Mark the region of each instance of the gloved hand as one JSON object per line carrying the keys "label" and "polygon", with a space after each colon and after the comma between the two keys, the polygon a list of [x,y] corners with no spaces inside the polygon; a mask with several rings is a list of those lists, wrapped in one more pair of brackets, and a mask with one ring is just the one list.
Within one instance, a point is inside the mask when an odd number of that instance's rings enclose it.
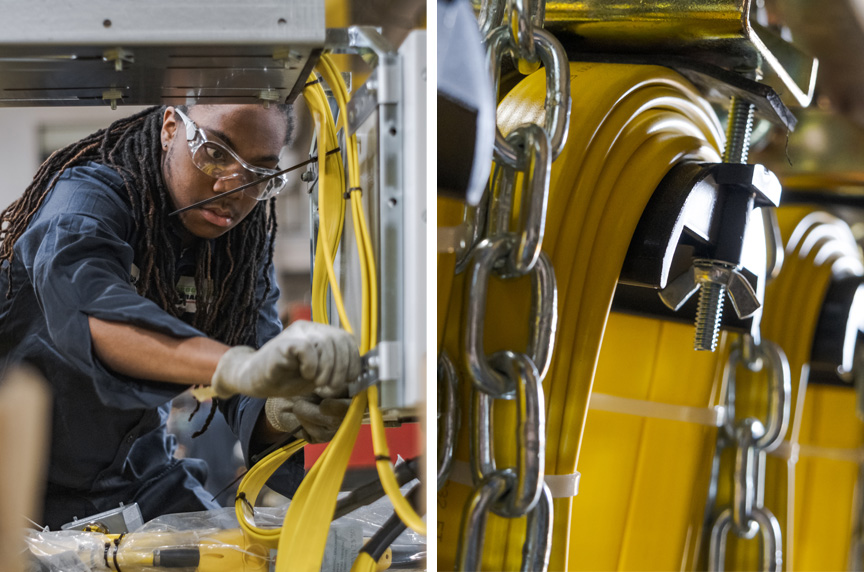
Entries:
{"label": "gloved hand", "polygon": [[329,441],[333,438],[348,410],[351,400],[347,398],[321,398],[313,394],[292,398],[272,397],[267,400],[265,406],[265,414],[271,426],[278,431],[291,432],[302,426],[296,437],[304,439],[310,443],[319,443]]}
{"label": "gloved hand", "polygon": [[239,346],[229,349],[220,359],[211,381],[212,387],[218,397],[227,398],[238,393],[255,397],[291,397],[315,393],[322,397],[331,397],[337,395],[347,395],[347,385],[359,375],[361,366],[358,348],[352,336],[348,332],[332,326],[304,321],[298,321],[290,325],[276,337],[257,350],[247,346]]}

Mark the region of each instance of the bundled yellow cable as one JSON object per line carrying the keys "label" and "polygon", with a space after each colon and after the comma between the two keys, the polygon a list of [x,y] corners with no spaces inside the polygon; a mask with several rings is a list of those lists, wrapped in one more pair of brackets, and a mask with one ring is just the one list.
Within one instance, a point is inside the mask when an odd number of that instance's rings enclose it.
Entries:
{"label": "bundled yellow cable", "polygon": [[238,494],[235,500],[235,511],[240,526],[248,537],[270,549],[277,548],[281,530],[277,528],[261,528],[249,521],[249,517],[254,517],[253,508],[261,490],[271,475],[294,454],[306,445],[305,440],[297,440],[272,453],[249,469],[238,487]]}
{"label": "bundled yellow cable", "polygon": [[[301,484],[288,510],[281,530],[276,565],[277,572],[291,570],[319,570],[322,559],[330,523],[341,484],[366,405],[366,395],[364,391],[355,397],[337,433]],[[333,267],[333,257],[336,247],[326,242],[332,237],[328,231],[335,226],[339,227],[337,238],[341,235],[341,225],[330,222],[331,208],[336,216],[344,216],[342,162],[332,165],[327,163],[324,151],[335,146],[335,124],[320,85],[316,83],[304,90],[304,96],[315,120],[319,154],[319,219],[320,223],[318,251],[322,253],[326,273],[343,328],[352,332],[350,323],[345,312],[338,284]],[[324,297],[321,293],[326,287],[320,276],[316,282],[313,272],[313,300]],[[339,184],[335,189],[328,184],[338,178]],[[322,319],[319,313],[315,319]]]}
{"label": "bundled yellow cable", "polygon": [[[244,529],[273,545],[274,537],[278,537],[276,570],[319,570],[331,519],[340,487],[367,403],[366,392],[355,397],[337,433],[302,483],[290,506],[281,529],[263,531],[250,526],[243,515],[243,497],[253,504],[258,490],[271,472],[289,456],[288,450],[298,450],[304,442],[297,442],[274,453],[259,464],[261,468],[250,472],[241,484],[239,492],[243,494],[236,507]],[[344,217],[344,178],[341,158],[337,155],[327,156],[326,152],[336,146],[336,128],[321,85],[315,82],[303,91],[316,125],[319,174],[319,230],[316,250],[318,263],[313,272],[313,310],[317,321],[326,321],[326,292],[329,284],[343,329],[353,331],[347,316],[333,266],[333,261],[342,232]],[[363,305],[361,332],[361,352],[367,352],[376,336],[377,292],[371,248],[359,194],[351,200],[362,271]],[[356,138],[350,138],[347,153],[351,183],[359,179],[356,143]],[[323,73],[332,78],[332,63],[325,58],[322,65]]]}
{"label": "bundled yellow cable", "polygon": [[612,313],[605,330],[587,418],[578,468],[583,476],[583,488],[573,502],[570,540],[571,570],[653,570],[696,569],[701,528],[704,518],[717,430],[711,423],[713,408],[720,401],[722,372],[728,357],[728,338],[724,333],[715,353],[693,351],[693,325]]}
{"label": "bundled yellow cable", "polygon": [[[574,63],[570,67],[572,101],[571,128],[566,147],[552,167],[544,250],[553,261],[558,287],[559,321],[552,365],[544,383],[546,402],[546,474],[569,475],[575,473],[587,406],[603,334],[620,269],[632,235],[649,198],[667,172],[681,160],[718,161],[724,135],[709,106],[687,81],[669,69],[653,66]],[[528,279],[520,283],[491,281],[488,304],[499,311],[487,313],[485,351],[527,347]],[[482,560],[483,570],[513,570],[519,567],[524,536],[524,519],[513,521],[490,516]],[[498,124],[505,133],[526,120],[542,123],[546,76],[540,71],[523,80],[499,105]],[[451,481],[439,492],[439,568],[453,567],[461,513],[471,487]],[[567,570],[572,498],[556,498],[550,570]],[[495,403],[495,448],[500,467],[513,463],[512,404]],[[461,355],[461,278],[453,286],[444,344],[451,355]],[[455,457],[468,462],[467,427],[461,433]],[[581,495],[589,487],[592,477],[585,474]],[[519,197],[514,200],[514,221],[519,218]]]}
{"label": "bundled yellow cable", "polygon": [[[242,519],[245,529],[272,544],[278,534],[276,571],[299,570],[317,571],[320,567],[330,523],[339,491],[367,404],[369,404],[376,461],[382,483],[400,518],[415,530],[425,534],[425,524],[401,494],[388,455],[382,417],[377,405],[377,387],[357,394],[335,436],[303,481],[290,506],[281,529],[261,531]],[[316,82],[305,88],[304,95],[316,125],[319,174],[318,187],[319,199],[318,208],[320,225],[316,250],[318,263],[313,273],[313,312],[317,321],[327,322],[326,297],[328,284],[338,312],[341,326],[350,332],[354,332],[347,315],[333,264],[343,227],[345,190],[341,157],[325,155],[336,144],[336,126],[322,87]],[[345,154],[349,181],[348,195],[351,207],[361,271],[362,303],[360,337],[360,352],[365,353],[374,347],[377,339],[377,285],[373,251],[362,204],[356,135],[347,137]],[[238,517],[242,516],[244,499],[254,503],[257,491],[247,493],[246,488],[260,487],[272,471],[289,456],[286,447],[261,462],[262,469],[243,480],[240,490],[243,495],[237,506]],[[347,88],[329,56],[323,55],[317,70],[330,86],[339,108],[343,127],[347,114]],[[304,445],[300,441],[289,446],[293,451]],[[362,553],[357,562],[363,563]]]}
{"label": "bundled yellow cable", "polygon": [[[763,324],[763,335],[779,344],[786,353],[793,378],[792,417],[783,447],[768,457],[765,482],[765,504],[778,518],[783,533],[785,568],[789,570],[846,570],[852,533],[851,506],[859,469],[853,454],[864,444],[864,426],[855,416],[855,394],[853,389],[807,384],[805,365],[809,362],[815,332],[826,293],[833,276],[862,273],[861,256],[849,227],[836,217],[807,206],[779,208],[778,217],[787,251],[781,273],[767,288]],[[736,569],[752,568],[760,561],[755,542],[740,541],[730,533],[728,563]],[[739,393],[737,400],[743,408],[738,417],[765,406],[765,395],[756,391]],[[850,459],[828,459],[821,457],[826,449],[850,451]],[[801,445],[798,464],[791,453]]]}
{"label": "bundled yellow cable", "polygon": [[[375,385],[368,389],[368,402],[371,424],[373,449],[376,459],[376,467],[384,489],[400,519],[417,533],[426,535],[425,523],[400,492],[390,457],[384,427],[383,418],[378,405],[378,390]],[[364,323],[374,323],[367,319],[372,315],[377,316],[377,291],[374,280],[374,265],[371,265],[371,274],[368,267],[372,257],[371,242],[362,212],[359,178],[359,170],[356,135],[350,135],[348,146],[348,155],[352,208],[355,216],[358,247],[360,253],[364,284],[368,282],[373,285],[370,292],[364,292]],[[347,89],[339,73],[327,55],[322,57],[321,73],[331,87],[339,107],[342,124],[347,116]],[[361,344],[361,351],[368,351],[377,338],[377,331],[366,332],[366,339]]]}

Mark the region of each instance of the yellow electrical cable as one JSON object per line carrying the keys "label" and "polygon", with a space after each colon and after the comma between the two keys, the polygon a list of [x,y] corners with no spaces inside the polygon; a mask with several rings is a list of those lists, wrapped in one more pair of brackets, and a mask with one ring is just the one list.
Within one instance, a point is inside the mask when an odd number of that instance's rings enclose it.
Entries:
{"label": "yellow electrical cable", "polygon": [[240,526],[249,537],[271,549],[277,548],[280,532],[280,528],[264,529],[250,523],[247,516],[252,516],[250,508],[254,506],[260,492],[266,482],[275,470],[306,445],[306,440],[297,440],[277,450],[250,468],[238,486],[238,495],[235,501],[235,511]]}
{"label": "yellow electrical cable", "polygon": [[[319,189],[318,211],[319,215],[319,238],[315,253],[324,261],[323,265],[342,326],[348,331],[353,332],[347,316],[333,265],[333,260],[342,231],[344,216],[344,180],[342,176],[342,163],[340,153],[329,156],[321,150],[326,150],[335,145],[336,137],[335,130],[323,90],[320,84],[316,83],[304,89],[304,95],[315,122],[318,145]],[[327,323],[326,304],[326,288],[313,288],[313,302],[318,306],[317,311],[313,306],[313,314],[319,320]],[[313,270],[313,284],[326,284],[320,277],[322,264],[316,264]],[[336,183],[337,193],[330,190],[330,183]],[[334,222],[330,222],[330,216],[334,216]],[[316,282],[316,272],[319,278]],[[334,212],[330,213],[331,207]]]}
{"label": "yellow electrical cable", "polygon": [[[367,400],[364,392],[355,397],[345,418],[335,436],[299,487],[286,515],[281,531],[276,564],[276,572],[282,572],[290,569],[319,570],[326,542],[330,520],[335,509],[336,499],[359,428]],[[330,137],[335,135],[335,126],[320,84],[315,84],[306,89],[307,102],[316,122],[319,150],[329,148]],[[319,212],[322,229],[326,229],[331,202],[344,209],[340,188],[338,196],[330,190],[326,163],[319,152]],[[351,332],[351,327],[341,302],[341,296],[332,266],[332,251],[329,244],[319,250],[324,254],[327,275],[343,326]],[[323,285],[313,280],[313,290],[323,291]],[[340,185],[343,181],[341,161],[337,166]],[[319,245],[329,237],[319,231]]]}
{"label": "yellow electrical cable", "polygon": [[[574,474],[592,379],[614,288],[632,233],[652,192],[671,167],[682,160],[718,161],[723,136],[710,108],[684,79],[664,67],[576,63],[571,66],[571,91],[573,95],[571,131],[566,147],[552,168],[544,250],[551,256],[559,289],[559,324],[552,365],[544,383],[547,413],[546,474]],[[542,124],[545,77],[540,71],[520,83],[499,105],[498,122],[505,133],[526,120]],[[498,570],[518,568],[525,525],[490,516],[482,562],[483,569]],[[439,567],[453,566],[462,508],[470,488],[449,481],[439,494],[439,543]],[[509,312],[486,313],[486,353],[500,349],[526,347],[528,322]],[[567,569],[570,511],[573,499],[556,499],[550,570]],[[526,308],[526,283],[503,285],[493,280],[489,295],[489,308]],[[459,322],[463,295],[455,280],[444,342],[450,355],[461,355]],[[512,426],[498,423],[499,414],[513,405],[495,403],[497,459],[513,458]],[[468,461],[466,428],[460,436],[456,454],[459,460]],[[517,197],[513,217],[519,217]]]}
{"label": "yellow electrical cable", "polygon": [[[366,406],[366,392],[355,397],[342,424],[331,442],[302,483],[289,509],[282,527],[278,532],[277,570],[319,570],[331,517],[335,508],[336,498]],[[319,239],[316,250],[324,264],[317,265],[313,277],[313,303],[317,307],[316,318],[320,321],[325,320],[326,285],[328,281],[343,328],[352,331],[350,322],[347,317],[333,267],[333,256],[337,248],[344,215],[342,165],[337,156],[335,162],[323,153],[335,140],[335,127],[321,85],[315,84],[304,90],[307,102],[316,122],[319,153],[319,210],[320,222]],[[370,249],[359,246],[364,276],[364,306],[371,294],[376,297],[374,285],[374,272],[368,271]],[[368,350],[368,336],[375,331],[374,313],[364,312],[367,319],[361,328],[365,331],[366,341],[361,343],[361,350]],[[265,466],[277,465],[279,461],[274,454],[261,462]],[[349,164],[349,172],[356,171],[357,164],[355,147],[353,165]],[[362,208],[357,209],[354,201],[352,214],[362,216]],[[273,532],[268,531],[265,537],[272,543]],[[337,192],[332,192],[331,183],[338,183]],[[359,224],[361,236],[365,223]]]}
{"label": "yellow electrical cable", "polygon": [[[862,262],[853,235],[846,224],[827,213],[815,211],[811,205],[779,208],[778,217],[782,235],[787,246],[783,268],[776,280],[768,286],[762,328],[764,336],[778,343],[786,352],[792,376],[792,416],[786,438],[789,446],[813,444],[855,450],[864,444],[864,428],[854,414],[855,396],[852,390],[807,384],[802,369],[809,361],[814,336],[825,294],[835,272],[842,268],[854,274],[862,274]],[[857,478],[857,465],[853,462],[833,461],[802,456],[797,460],[768,455],[765,480],[765,504],[778,518],[783,536],[784,566],[787,570],[817,570],[846,568],[852,531],[849,511]],[[741,542],[731,534],[727,562],[738,569],[755,565],[760,561],[755,542]],[[744,413],[765,408],[765,394],[757,390],[738,395]],[[820,411],[824,404],[830,404],[828,410]]]}
{"label": "yellow electrical cable", "polygon": [[[426,524],[400,492],[392,463],[389,458],[389,452],[383,420],[378,404],[378,388],[373,386],[369,389],[368,400],[372,433],[373,448],[376,458],[376,468],[385,491],[394,506],[395,512],[405,524],[420,534],[426,535]],[[341,120],[344,126],[347,115],[347,89],[341,76],[325,54],[322,58],[322,76],[331,86],[339,108]],[[356,136],[351,134],[349,146],[349,161],[356,165],[358,160],[356,150]],[[354,169],[351,187],[359,187],[359,172]],[[363,241],[358,233],[358,244],[370,249],[367,254],[371,254],[371,241]],[[365,230],[365,225],[354,225],[359,233]],[[352,201],[359,205],[359,196],[355,198],[352,192]]]}
{"label": "yellow electrical cable", "polygon": [[358,557],[352,566],[351,572],[375,572],[378,568],[378,564],[368,552],[360,552]]}
{"label": "yellow electrical cable", "polygon": [[338,493],[362,419],[367,404],[366,393],[362,392],[354,398],[347,414],[335,436],[301,484],[288,510],[281,531],[276,563],[277,572],[300,570],[316,571],[320,569],[330,522],[334,512]]}
{"label": "yellow electrical cable", "polygon": [[[362,198],[360,194],[360,183],[358,146],[356,134],[348,136],[346,153],[348,168],[350,195],[355,236],[360,259],[361,279],[363,289],[361,350],[364,354],[375,346],[377,339],[377,281],[371,240],[362,207]],[[325,54],[321,57],[320,70],[324,79],[331,87],[340,111],[340,124],[347,133],[347,103],[348,99],[347,88],[341,75],[329,55]]]}
{"label": "yellow electrical cable", "polygon": [[[331,515],[335,507],[336,497],[369,398],[365,390],[353,400],[346,417],[333,439],[300,486],[289,509],[279,535],[276,571],[300,569],[317,570],[320,566]],[[333,260],[341,233],[344,210],[342,199],[344,184],[341,174],[341,160],[331,161],[320,151],[330,148],[336,138],[336,127],[321,86],[314,83],[304,91],[310,111],[315,119],[319,153],[319,238],[315,253],[325,263],[323,272],[318,264],[313,274],[313,305],[318,321],[326,321],[326,286],[328,282],[343,328],[353,331],[345,309],[333,266]],[[377,339],[377,287],[373,253],[359,190],[359,164],[356,136],[352,135],[347,139],[346,152],[352,214],[360,264],[362,285],[361,352],[370,351]],[[399,492],[391,463],[382,468],[380,460],[378,466],[385,489],[392,498],[398,514],[411,526],[425,531],[424,524],[409,505],[407,512],[402,504],[408,504]],[[324,55],[317,69],[330,86],[341,112],[340,123],[345,124],[347,100],[347,88],[329,56]],[[383,436],[383,421],[377,407],[377,391],[374,391],[376,404],[370,408],[376,454],[387,455],[386,440]],[[272,454],[261,463],[267,466],[278,464]],[[330,185],[338,180],[340,193],[332,193]],[[268,531],[265,537],[272,543],[273,533]]]}

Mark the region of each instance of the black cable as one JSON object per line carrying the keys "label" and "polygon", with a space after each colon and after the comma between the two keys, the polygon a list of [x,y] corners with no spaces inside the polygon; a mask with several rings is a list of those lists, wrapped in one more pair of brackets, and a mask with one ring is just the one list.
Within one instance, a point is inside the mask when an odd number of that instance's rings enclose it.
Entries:
{"label": "black cable", "polygon": [[[377,563],[386,550],[407,527],[395,512],[374,535],[370,539],[360,551],[368,553]],[[422,500],[419,494],[423,484],[418,483],[406,494],[406,498],[411,504],[414,509],[422,516],[425,512]]]}
{"label": "black cable", "polygon": [[126,533],[125,532],[120,534],[120,536],[114,540],[114,544],[113,561],[116,572],[122,572],[119,566],[117,558],[117,554],[119,549],[119,545]]}
{"label": "black cable", "polygon": [[[383,497],[385,494],[382,483],[377,478],[357,488],[350,493],[337,501],[333,520],[346,515]],[[400,487],[418,477],[419,467],[419,458],[416,457],[398,465],[395,469],[396,480]]]}

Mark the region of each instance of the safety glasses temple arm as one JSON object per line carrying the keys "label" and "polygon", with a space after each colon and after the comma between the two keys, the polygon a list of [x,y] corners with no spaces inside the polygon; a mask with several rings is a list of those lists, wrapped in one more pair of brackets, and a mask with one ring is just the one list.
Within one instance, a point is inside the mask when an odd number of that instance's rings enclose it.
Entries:
{"label": "safety glasses temple arm", "polygon": [[[300,163],[247,183],[229,191],[222,193],[177,210],[170,213],[169,216],[174,216],[192,209],[197,208],[236,193],[241,192],[253,186],[255,186],[263,182],[280,176],[317,161],[318,157],[316,156]],[[325,153],[328,156],[341,150],[339,146]]]}

